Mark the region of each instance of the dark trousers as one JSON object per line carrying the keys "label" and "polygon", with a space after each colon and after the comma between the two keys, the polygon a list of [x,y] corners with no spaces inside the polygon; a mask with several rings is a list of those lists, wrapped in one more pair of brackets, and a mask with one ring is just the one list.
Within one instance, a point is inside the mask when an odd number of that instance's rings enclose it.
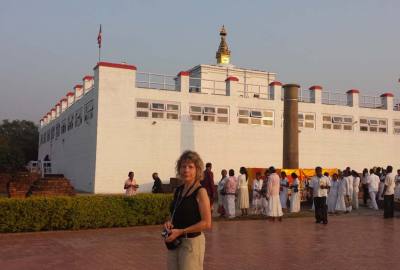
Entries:
{"label": "dark trousers", "polygon": [[393,218],[394,216],[394,195],[384,195],[384,218]]}
{"label": "dark trousers", "polygon": [[322,222],[326,223],[328,222],[327,217],[327,209],[326,200],[326,196],[322,197],[314,197],[314,203],[315,213],[315,217],[317,222]]}
{"label": "dark trousers", "polygon": [[367,205],[367,201],[369,198],[369,192],[368,185],[364,184],[363,187],[363,199],[364,205]]}

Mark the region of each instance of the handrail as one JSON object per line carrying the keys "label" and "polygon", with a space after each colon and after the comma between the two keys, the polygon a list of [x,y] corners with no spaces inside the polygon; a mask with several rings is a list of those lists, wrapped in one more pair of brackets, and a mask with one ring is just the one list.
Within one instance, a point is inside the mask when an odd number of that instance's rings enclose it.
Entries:
{"label": "handrail", "polygon": [[360,95],[359,98],[359,107],[368,108],[379,109],[383,109],[384,107],[382,103],[381,97],[362,95]]}
{"label": "handrail", "polygon": [[176,89],[176,84],[175,82],[176,76],[161,74],[145,72],[137,72],[137,74],[136,87],[143,88],[150,88],[162,90],[178,91],[180,91]]}

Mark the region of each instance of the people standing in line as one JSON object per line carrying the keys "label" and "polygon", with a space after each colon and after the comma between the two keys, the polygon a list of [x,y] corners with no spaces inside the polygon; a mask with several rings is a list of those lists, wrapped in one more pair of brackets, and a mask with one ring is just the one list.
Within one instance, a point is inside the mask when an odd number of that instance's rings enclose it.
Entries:
{"label": "people standing in line", "polygon": [[379,177],[375,174],[373,169],[370,169],[370,173],[367,181],[369,193],[370,201],[370,205],[369,207],[375,210],[379,210],[377,203],[377,195],[379,188],[380,181]]}
{"label": "people standing in line", "polygon": [[176,173],[178,178],[184,183],[176,189],[173,202],[170,209],[171,217],[164,225],[164,230],[163,234],[168,249],[167,260],[167,269],[172,270],[187,269],[202,270],[205,252],[205,238],[203,232],[205,230],[211,229],[212,223],[210,205],[210,201],[206,190],[201,186],[200,182],[203,177],[204,164],[200,156],[195,151],[185,151],[178,160],[176,166]]}
{"label": "people standing in line", "polygon": [[234,177],[235,173],[233,169],[229,169],[229,175],[228,179],[225,184],[225,194],[227,210],[227,217],[231,219],[235,217],[236,213],[235,200],[237,188],[237,180],[235,176]]}
{"label": "people standing in line", "polygon": [[126,191],[125,195],[126,194],[128,196],[132,196],[136,195],[137,191],[137,190],[139,187],[137,184],[135,179],[134,178],[134,172],[130,171],[128,174],[128,178],[125,182],[124,184],[124,188]]}
{"label": "people standing in line", "polygon": [[238,196],[239,202],[239,207],[241,211],[241,215],[244,216],[248,215],[249,201],[248,179],[247,171],[244,167],[240,167],[240,175],[238,176],[239,188],[239,192]]}
{"label": "people standing in line", "polygon": [[328,188],[329,188],[329,179],[325,176],[322,173],[322,168],[318,166],[315,169],[316,176],[312,177],[310,184],[310,187],[312,190],[314,200],[315,212],[316,223],[319,223],[328,224],[327,209],[326,201]]}
{"label": "people standing in line", "polygon": [[367,206],[368,201],[369,197],[368,184],[368,179],[369,175],[368,170],[367,168],[364,168],[361,179],[363,195],[363,200],[364,206]]}
{"label": "people standing in line", "polygon": [[225,194],[225,185],[227,180],[228,180],[227,172],[224,168],[221,172],[221,179],[218,184],[218,211],[220,215],[220,217],[225,216],[227,211]]}
{"label": "people standing in line", "polygon": [[288,193],[289,183],[286,173],[283,170],[280,175],[281,176],[280,183],[280,193],[279,193],[281,205],[284,212],[286,212],[287,206]]}
{"label": "people standing in line", "polygon": [[214,178],[212,170],[212,164],[210,163],[206,163],[206,168],[204,172],[204,179],[200,182],[202,186],[206,189],[209,199],[210,199],[211,211],[213,210],[214,196]]}
{"label": "people standing in line", "polygon": [[348,182],[346,180],[343,175],[343,172],[339,172],[338,177],[338,193],[336,205],[335,210],[337,212],[346,212],[346,195]]}
{"label": "people standing in line", "polygon": [[384,195],[384,218],[393,218],[394,216],[394,197],[395,179],[395,175],[393,172],[393,167],[389,165],[386,170],[384,184],[383,197]]}
{"label": "people standing in line", "polygon": [[155,171],[152,175],[152,177],[154,181],[154,183],[152,189],[152,193],[161,193],[163,192],[162,187],[162,182],[160,178],[158,177],[158,173],[156,172]]}
{"label": "people standing in line", "polygon": [[254,211],[254,214],[259,214],[262,212],[261,197],[261,193],[263,182],[262,178],[261,177],[261,173],[259,172],[256,173],[256,177],[253,181],[252,196],[252,203]]}
{"label": "people standing in line", "polygon": [[301,200],[300,189],[300,182],[296,173],[292,173],[291,175],[292,179],[292,185],[290,186],[291,190],[290,203],[290,211],[291,213],[295,213],[300,212],[300,204]]}
{"label": "people standing in line", "polygon": [[352,171],[353,181],[353,188],[352,203],[352,207],[357,210],[359,207],[359,200],[358,196],[359,192],[360,180],[359,174],[354,170]]}
{"label": "people standing in line", "polygon": [[283,214],[280,200],[279,196],[280,186],[280,178],[278,174],[277,175],[276,170],[274,167],[270,167],[269,170],[269,175],[267,188],[268,210],[268,216],[270,217],[271,221],[275,221],[276,217],[280,221],[282,221],[282,218]]}
{"label": "people standing in line", "polygon": [[334,214],[335,212],[336,207],[338,199],[338,195],[340,182],[338,180],[338,174],[334,173],[332,176],[332,179],[330,183],[330,186],[328,194],[327,202],[328,208],[328,213]]}
{"label": "people standing in line", "polygon": [[394,194],[395,200],[399,200],[400,198],[400,169],[398,169],[397,172],[397,174],[395,178],[395,185],[396,183],[395,190],[395,196]]}

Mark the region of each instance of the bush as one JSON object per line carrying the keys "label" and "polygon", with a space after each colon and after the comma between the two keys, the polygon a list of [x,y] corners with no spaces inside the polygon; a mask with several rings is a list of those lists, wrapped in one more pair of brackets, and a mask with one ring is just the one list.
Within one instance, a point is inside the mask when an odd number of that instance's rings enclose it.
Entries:
{"label": "bush", "polygon": [[110,227],[125,227],[130,226],[160,224],[164,222],[169,213],[169,207],[172,200],[172,195],[160,194],[138,194],[137,196],[131,197],[119,195],[103,195],[64,197],[63,196],[53,197],[32,197],[25,199],[12,199],[4,198],[0,199],[0,232],[18,232],[51,230],[71,230],[95,228]]}

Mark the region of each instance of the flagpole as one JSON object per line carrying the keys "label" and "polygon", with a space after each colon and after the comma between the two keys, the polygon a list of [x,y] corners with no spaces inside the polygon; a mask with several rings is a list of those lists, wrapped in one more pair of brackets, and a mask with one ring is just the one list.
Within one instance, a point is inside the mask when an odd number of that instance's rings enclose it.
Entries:
{"label": "flagpole", "polygon": [[102,41],[102,27],[100,23],[100,26],[98,35],[97,39],[99,52],[98,50],[98,62],[102,61],[101,60],[101,49],[102,45],[101,47],[102,43],[101,45]]}

